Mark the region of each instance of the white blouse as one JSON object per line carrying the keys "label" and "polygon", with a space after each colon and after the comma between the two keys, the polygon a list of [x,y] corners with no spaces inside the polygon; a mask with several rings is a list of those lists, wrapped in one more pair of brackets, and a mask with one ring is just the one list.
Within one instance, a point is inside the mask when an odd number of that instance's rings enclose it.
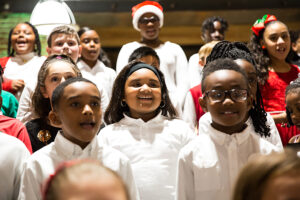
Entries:
{"label": "white blouse", "polygon": [[[267,120],[266,124],[270,127],[270,136],[266,138],[267,137],[260,137],[262,138],[276,146],[279,149],[283,149],[283,147],[279,133],[277,129],[274,121],[270,114],[267,113]],[[210,113],[206,113],[200,118],[199,123],[199,134],[208,132],[207,131],[207,127],[208,127],[212,126],[210,125],[212,121]],[[257,134],[258,136],[259,134],[260,133],[256,133],[253,124],[251,117],[249,117],[247,121],[245,123],[251,128],[252,132]]]}
{"label": "white blouse", "polygon": [[211,200],[230,200],[231,194],[235,181],[239,172],[249,159],[258,154],[268,154],[277,149],[274,145],[256,135],[249,126],[244,130],[242,132],[230,135],[226,134],[215,129],[211,126],[208,126],[205,134],[200,134],[197,138],[184,147],[180,153],[179,159],[177,181],[177,191],[176,200],[196,200],[200,199]]}
{"label": "white blouse", "polygon": [[97,62],[93,68],[90,68],[83,60],[79,60],[77,63],[77,65],[81,72],[84,78],[86,78],[94,82],[97,86],[99,88],[103,87],[106,92],[109,100],[112,94],[112,89],[114,81],[116,77],[116,72],[112,69],[108,67],[105,66],[104,63],[98,60],[97,61]]}
{"label": "white blouse", "polygon": [[0,133],[0,200],[8,200],[17,199],[19,193],[21,173],[22,173],[23,165],[26,160],[30,155],[29,151],[21,141],[14,137],[1,132]]}
{"label": "white blouse", "polygon": [[105,143],[119,150],[127,156],[131,162],[135,179],[139,190],[140,196],[142,200],[174,200],[175,194],[176,173],[178,156],[180,149],[188,143],[194,137],[193,132],[186,123],[181,120],[176,119],[172,120],[167,119],[164,115],[158,114],[156,117],[146,123],[141,119],[134,119],[124,115],[123,119],[102,129],[98,137]]}
{"label": "white blouse", "polygon": [[56,168],[63,162],[76,159],[92,159],[101,161],[103,165],[117,172],[122,178],[128,187],[130,196],[134,200],[139,198],[132,172],[129,160],[126,156],[118,151],[107,146],[101,145],[95,135],[94,139],[90,143],[90,144],[83,149],[79,146],[66,139],[59,130],[54,142],[35,152],[27,161],[24,166],[24,170],[22,174],[21,182],[21,186],[19,198],[21,200],[42,200],[41,192],[41,188],[44,187],[45,182],[49,177],[49,175],[54,173]]}

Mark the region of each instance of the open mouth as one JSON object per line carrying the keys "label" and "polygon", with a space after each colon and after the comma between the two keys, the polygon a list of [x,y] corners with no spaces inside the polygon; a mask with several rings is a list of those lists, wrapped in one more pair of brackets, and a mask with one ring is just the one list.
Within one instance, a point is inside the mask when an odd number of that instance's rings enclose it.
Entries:
{"label": "open mouth", "polygon": [[80,123],[80,126],[85,129],[90,130],[94,128],[96,123],[94,122],[84,122]]}
{"label": "open mouth", "polygon": [[280,53],[285,53],[286,52],[286,48],[284,47],[278,47],[277,46],[276,51]]}
{"label": "open mouth", "polygon": [[238,112],[236,111],[225,111],[220,113],[223,115],[228,116],[233,116],[238,114]]}
{"label": "open mouth", "polygon": [[28,43],[24,40],[19,40],[15,43],[19,46],[23,46],[27,44]]}

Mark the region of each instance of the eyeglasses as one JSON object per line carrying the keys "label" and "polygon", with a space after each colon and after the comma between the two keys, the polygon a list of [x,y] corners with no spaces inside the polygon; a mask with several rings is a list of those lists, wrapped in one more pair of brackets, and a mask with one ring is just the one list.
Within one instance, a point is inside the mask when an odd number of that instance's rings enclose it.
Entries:
{"label": "eyeglasses", "polygon": [[226,95],[229,95],[232,100],[236,102],[241,102],[246,100],[248,95],[248,91],[245,89],[232,89],[230,90],[213,90],[205,92],[205,96],[207,96],[208,97],[210,101],[217,102],[223,102],[225,99]]}
{"label": "eyeglasses", "polygon": [[146,25],[147,24],[151,22],[152,23],[158,22],[159,20],[157,16],[153,16],[149,18],[145,17],[139,19],[139,23]]}

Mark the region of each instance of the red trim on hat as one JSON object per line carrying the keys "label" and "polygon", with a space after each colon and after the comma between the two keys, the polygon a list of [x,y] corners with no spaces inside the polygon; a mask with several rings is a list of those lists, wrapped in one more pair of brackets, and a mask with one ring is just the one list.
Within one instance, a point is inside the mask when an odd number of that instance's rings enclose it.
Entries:
{"label": "red trim on hat", "polygon": [[132,17],[133,17],[136,11],[140,8],[147,5],[151,5],[156,7],[159,8],[163,13],[163,8],[158,2],[152,1],[145,1],[139,4],[136,4],[138,5],[132,7]]}

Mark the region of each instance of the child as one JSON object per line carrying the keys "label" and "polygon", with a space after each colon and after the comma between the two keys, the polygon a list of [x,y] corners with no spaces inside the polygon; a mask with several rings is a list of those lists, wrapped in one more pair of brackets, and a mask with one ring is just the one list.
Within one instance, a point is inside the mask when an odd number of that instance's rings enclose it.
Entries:
{"label": "child", "polygon": [[[219,58],[230,58],[234,60],[239,66],[239,67],[245,71],[248,79],[250,88],[251,94],[253,98],[253,105],[249,112],[248,119],[246,123],[252,127],[253,127],[253,131],[260,135],[260,136],[276,146],[280,149],[283,148],[279,133],[273,120],[271,116],[264,111],[261,94],[258,86],[257,75],[257,71],[254,59],[248,48],[247,48],[245,44],[237,42],[220,41],[214,48],[211,53],[207,58],[208,63]],[[201,117],[200,122],[202,125],[199,129],[199,133],[201,133],[201,128],[207,126],[211,123],[211,118],[209,114],[205,114],[205,115]]]}
{"label": "child", "polygon": [[[79,37],[76,31],[72,28],[65,25],[54,28],[48,37],[47,42],[48,46],[47,48],[47,52],[49,56],[55,54],[62,54],[70,56],[75,63],[78,59],[81,53],[82,48],[80,44]],[[33,77],[33,81],[29,85],[25,87],[23,92],[19,103],[19,107],[17,117],[21,122],[25,123],[38,117],[33,111],[33,108],[31,99],[37,84],[37,79]],[[101,100],[102,98],[101,105],[104,110],[108,103],[108,98],[105,92],[102,92],[103,88],[102,87],[98,89],[101,91]]]}
{"label": "child", "polygon": [[238,179],[235,186],[234,193],[232,200],[283,200],[281,199],[299,200],[300,194],[300,172],[300,158],[296,151],[287,148],[284,152],[277,153],[273,153],[270,155],[259,156],[249,162],[243,169],[239,175]]}
{"label": "child", "polygon": [[99,136],[103,142],[123,152],[130,160],[133,168],[133,172],[142,200],[162,199],[167,200],[174,199],[175,187],[175,180],[177,161],[179,150],[193,138],[193,133],[186,123],[180,120],[176,119],[176,111],[171,102],[167,91],[167,87],[162,72],[154,67],[138,61],[133,61],[126,66],[119,74],[116,79],[114,84],[112,97],[104,118],[108,126],[101,130]]}
{"label": "child", "polygon": [[[0,131],[7,134],[15,137],[22,141],[27,148],[30,153],[32,153],[32,148],[26,127],[18,120],[14,118],[8,117],[4,115],[1,112],[0,117]],[[2,107],[3,98],[2,95],[3,90],[2,89],[2,68],[0,68],[0,95],[1,93],[0,100],[0,107]]]}
{"label": "child", "polygon": [[128,191],[124,183],[119,175],[113,171],[98,162],[89,160],[76,160],[63,163],[60,167],[57,168],[53,176],[48,179],[44,194],[43,200],[70,200],[74,198],[79,199],[121,200],[129,200],[129,196]]}
{"label": "child", "polygon": [[86,79],[80,78],[71,78],[62,83],[54,90],[51,101],[52,109],[49,115],[49,119],[53,125],[62,129],[57,135],[54,142],[35,152],[27,161],[24,166],[24,171],[22,175],[22,185],[19,199],[30,199],[32,200],[41,199],[41,193],[40,189],[43,183],[61,162],[76,159],[91,159],[98,160],[108,167],[119,173],[130,187],[130,195],[132,199],[139,199],[135,189],[135,184],[132,175],[130,164],[126,157],[118,152],[108,147],[102,146],[98,141],[96,135],[98,133],[101,123],[101,96],[95,84]]}
{"label": "child", "polygon": [[4,57],[0,59],[0,63],[4,70],[4,76],[3,89],[7,91],[11,92],[19,99],[23,89],[24,85],[28,84],[32,77],[38,73],[39,67],[45,59],[45,57],[41,55],[41,46],[37,29],[32,25],[28,22],[23,22],[25,23],[20,23],[10,30],[8,38],[8,57]]}
{"label": "child", "polygon": [[145,63],[155,67],[159,69],[160,67],[160,60],[155,50],[150,47],[144,46],[142,46],[133,51],[131,55],[129,56],[128,63],[134,60],[137,60]]}
{"label": "child", "polygon": [[290,31],[291,43],[291,50],[288,58],[291,62],[299,67],[300,67],[300,30],[296,30],[298,31]]}
{"label": "child", "polygon": [[287,85],[298,77],[299,70],[297,66],[285,61],[290,50],[290,35],[287,26],[283,23],[277,20],[275,16],[271,15],[265,15],[263,18],[256,21],[252,28],[253,34],[250,40],[249,49],[252,51],[257,64],[258,74],[258,79],[261,85],[261,91],[264,107],[267,112],[272,112],[272,116],[275,122],[281,137],[283,145],[286,145],[289,139],[288,135],[295,135],[298,133],[291,133],[292,130],[285,126],[286,121],[287,122],[285,110],[285,100],[284,93]]}
{"label": "child", "polygon": [[22,142],[15,138],[4,133],[0,132],[0,149],[1,153],[0,160],[0,200],[6,200],[17,199],[18,197],[20,185],[20,178],[24,163],[30,154]]}
{"label": "child", "polygon": [[38,77],[38,82],[33,95],[32,100],[33,110],[37,115],[39,117],[26,123],[26,128],[27,128],[32,146],[33,152],[38,150],[48,144],[54,141],[56,135],[59,129],[50,125],[50,122],[48,118],[48,115],[51,109],[50,103],[53,90],[61,83],[66,80],[73,77],[82,77],[81,73],[74,62],[71,58],[65,55],[53,55],[49,56],[43,64],[39,72]]}
{"label": "child", "polygon": [[198,137],[183,148],[180,153],[178,170],[177,199],[182,200],[204,199],[209,200],[214,199],[216,200],[221,199],[226,200],[230,199],[230,193],[235,179],[239,170],[247,161],[251,156],[257,153],[269,153],[276,147],[253,133],[252,128],[245,123],[249,111],[252,105],[252,99],[248,80],[246,75],[235,62],[229,59],[219,59],[207,64],[203,70],[202,89],[203,97],[199,99],[201,105],[204,111],[210,112],[212,119],[212,123],[207,128],[205,134],[199,134]]}
{"label": "child", "polygon": [[[226,32],[228,28],[228,24],[226,20],[224,18],[217,16],[214,16],[207,18],[203,21],[201,29],[201,39],[203,40],[204,44],[206,44],[212,41],[221,41],[225,39],[225,32]],[[188,65],[190,70],[193,69],[198,69],[199,67],[199,56],[196,52],[196,54],[194,54],[189,58]]]}
{"label": "child", "polygon": [[165,77],[166,82],[173,105],[179,105],[178,107],[182,108],[184,98],[188,89],[188,66],[186,56],[184,52],[181,47],[177,44],[167,41],[166,43],[159,38],[160,30],[163,26],[163,21],[164,15],[162,6],[158,2],[154,1],[145,1],[132,7],[132,22],[134,29],[140,32],[141,37],[140,41],[136,41],[128,43],[122,46],[117,59],[116,70],[118,74],[128,63],[128,59],[130,55],[133,51],[139,47],[144,46],[148,46],[154,49],[157,53],[160,59],[160,69],[163,73]]}
{"label": "child", "polygon": [[99,58],[101,47],[100,38],[97,32],[87,27],[79,29],[78,34],[80,38],[80,42],[82,49],[81,57],[77,64],[82,73],[84,77],[92,81],[98,85],[104,88],[107,93],[107,95],[110,99],[111,95],[112,87],[114,80],[116,76],[116,72],[112,69],[106,66]]}
{"label": "child", "polygon": [[192,71],[191,72],[190,77],[192,81],[192,85],[196,84],[197,85],[191,87],[186,95],[183,110],[182,119],[191,125],[191,127],[197,131],[198,123],[198,122],[200,118],[204,113],[199,103],[198,99],[202,96],[201,89],[201,85],[200,83],[202,78],[201,76],[202,70],[206,63],[206,58],[211,52],[213,48],[218,42],[219,41],[211,41],[200,48],[198,56],[199,57],[198,61],[199,67],[197,64],[197,69],[188,68]]}
{"label": "child", "polygon": [[[287,119],[288,119],[288,123],[291,129],[300,129],[300,111],[298,108],[300,100],[300,78],[297,78],[297,79],[291,82],[286,88],[285,96]],[[296,132],[297,130],[293,131]],[[292,138],[292,136],[289,137]]]}

